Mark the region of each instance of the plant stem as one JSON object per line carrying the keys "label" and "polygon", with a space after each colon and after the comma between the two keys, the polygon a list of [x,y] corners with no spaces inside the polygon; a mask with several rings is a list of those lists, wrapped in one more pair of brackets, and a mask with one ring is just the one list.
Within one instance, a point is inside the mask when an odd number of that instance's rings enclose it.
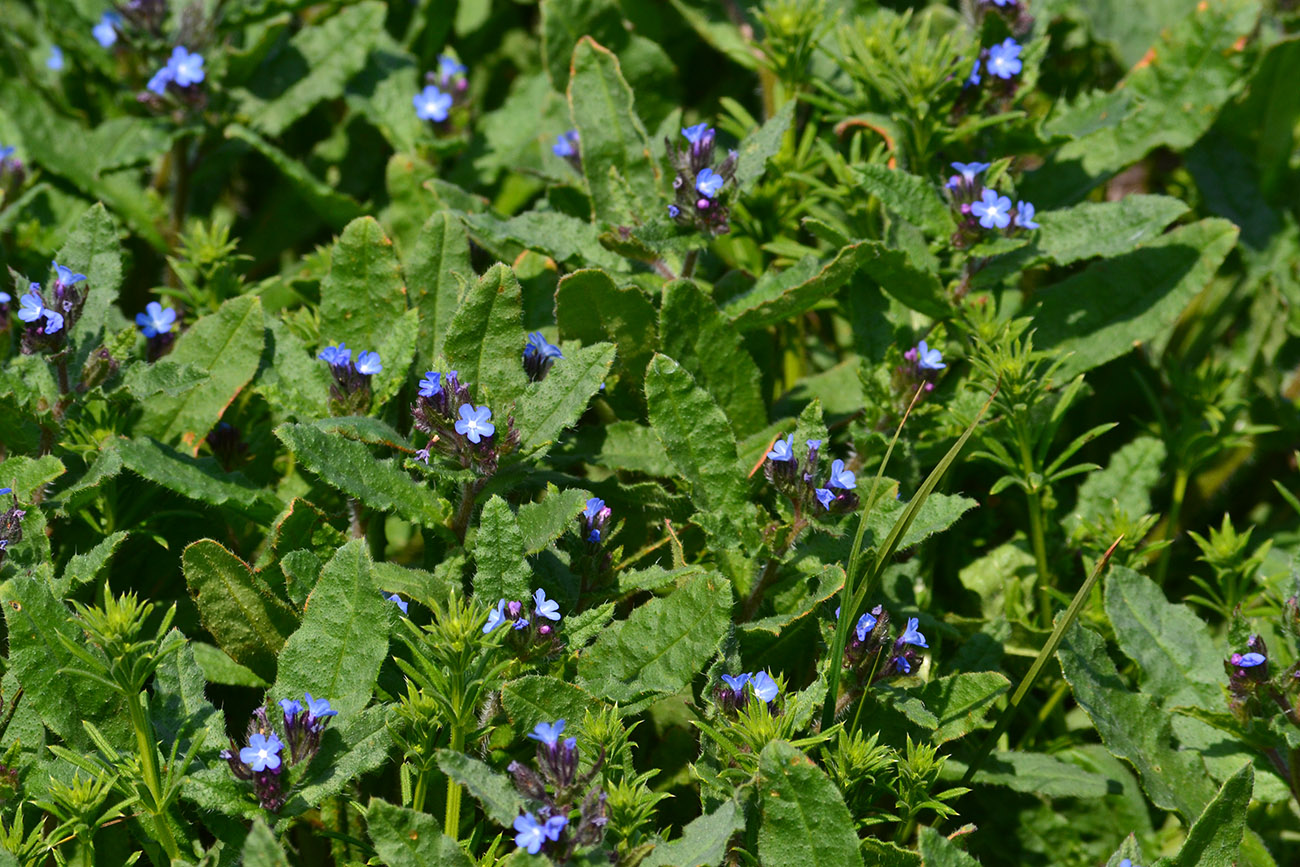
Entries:
{"label": "plant stem", "polygon": [[359,500],[350,496],[347,501],[350,521],[350,534],[352,538],[357,539],[365,538],[366,533],[363,518],[362,506]]}
{"label": "plant stem", "polygon": [[163,795],[163,787],[157,757],[157,747],[150,717],[144,705],[144,693],[140,692],[128,697],[128,708],[135,733],[141,761],[141,768],[145,784],[154,802],[150,809],[157,838],[172,861],[179,859],[180,851],[168,825]]}
{"label": "plant stem", "polygon": [[686,254],[681,271],[681,278],[686,279],[692,278],[694,273],[700,250],[697,248],[691,250]]}
{"label": "plant stem", "polygon": [[755,585],[742,607],[741,622],[746,622],[752,618],[761,604],[764,595],[777,578],[782,557],[793,545],[801,531],[807,526],[808,522],[799,512],[799,505],[795,505],[796,514],[785,543],[779,551],[774,551],[766,565],[759,580]]}
{"label": "plant stem", "polygon": [[[446,808],[444,827],[444,833],[453,839],[459,841],[458,830],[459,826],[462,791],[461,785],[449,775],[447,779]],[[462,751],[464,744],[464,732],[459,725],[453,724],[451,734],[451,750],[457,752]]]}
{"label": "plant stem", "polygon": [[479,485],[475,482],[466,483],[463,493],[462,499],[457,511],[452,520],[451,528],[459,543],[463,546],[468,525],[472,516]]}
{"label": "plant stem", "polygon": [[[1165,525],[1164,540],[1170,543],[1178,533],[1178,526],[1190,476],[1185,468],[1179,467],[1176,471],[1170,506]],[[1161,551],[1154,578],[1157,584],[1163,586],[1167,573],[1172,545],[1168,545]]]}
{"label": "plant stem", "polygon": [[1027,495],[1031,539],[1038,575],[1037,583],[1040,619],[1045,627],[1051,624],[1051,596],[1049,592],[1051,577],[1048,571],[1044,524],[1039,494],[1037,490]]}

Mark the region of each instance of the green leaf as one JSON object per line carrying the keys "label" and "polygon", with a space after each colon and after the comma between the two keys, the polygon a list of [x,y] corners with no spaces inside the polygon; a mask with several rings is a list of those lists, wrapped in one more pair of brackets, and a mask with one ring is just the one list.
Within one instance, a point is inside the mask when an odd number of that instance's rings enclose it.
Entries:
{"label": "green leaf", "polygon": [[545,497],[539,501],[522,505],[516,516],[523,543],[524,553],[530,555],[538,553],[544,549],[553,541],[567,531],[577,527],[577,519],[591,495],[588,491],[574,488],[561,491],[548,484]]}
{"label": "green leaf", "polygon": [[475,548],[476,572],[473,584],[475,596],[491,606],[498,599],[527,600],[532,592],[530,585],[531,572],[524,557],[524,545],[522,533],[508,504],[500,497],[494,495],[483,508]]}
{"label": "green leaf", "polygon": [[735,173],[735,182],[741,193],[746,191],[763,176],[768,160],[780,153],[794,117],[797,100],[789,100],[757,130],[743,139],[738,150],[738,160]]}
{"label": "green leaf", "polygon": [[201,742],[210,749],[226,743],[224,714],[210,703],[205,694],[207,684],[204,673],[196,659],[192,643],[178,630],[173,628],[165,638],[165,642],[181,642],[181,647],[165,656],[159,665],[150,702],[157,733],[164,744],[180,741],[182,754],[192,743]]}
{"label": "green leaf", "polygon": [[1039,293],[1040,299],[1034,310],[1035,346],[1070,354],[1056,375],[1062,382],[1129,352],[1136,344],[1152,340],[1171,327],[1191,300],[1205,288],[1237,241],[1238,229],[1224,220],[1211,218],[1173,230],[1131,253],[1098,262],[1080,273]]}
{"label": "green leaf", "polygon": [[[63,475],[66,471],[63,463],[52,455],[45,455],[38,458],[33,458],[21,455],[13,455],[0,462],[0,487],[10,487],[22,502],[31,502],[38,491]],[[12,498],[7,494],[2,496],[10,502],[4,504],[5,511],[12,507]]]}
{"label": "green leaf", "polygon": [[153,363],[137,362],[128,366],[124,373],[123,382],[128,391],[139,401],[144,402],[154,394],[162,393],[170,397],[177,397],[207,380],[210,375],[208,371],[189,364],[178,364],[173,361],[164,359]]}
{"label": "green leaf", "polygon": [[449,366],[459,371],[459,377],[481,401],[492,400],[502,423],[505,408],[524,392],[527,380],[522,364],[522,354],[526,340],[522,325],[522,300],[520,284],[509,266],[499,263],[488,270],[479,281],[469,287],[450,323],[444,345],[444,352]]}
{"label": "green leaf", "polygon": [[1076,701],[1089,716],[1106,746],[1113,754],[1130,762],[1138,772],[1145,790],[1155,805],[1167,810],[1177,810],[1186,820],[1198,815],[1215,794],[1204,764],[1199,755],[1173,748],[1173,735],[1169,719],[1146,694],[1131,691],[1122,679],[1106,652],[1104,641],[1094,632],[1075,622],[1066,633],[1057,654],[1065,677],[1072,687]]}
{"label": "green leaf", "polygon": [[918,846],[923,864],[927,867],[978,867],[979,862],[961,849],[953,842],[932,828],[922,826],[918,840]]}
{"label": "green leaf", "polygon": [[367,832],[382,862],[390,867],[472,867],[473,863],[454,840],[443,833],[441,824],[428,814],[388,803],[372,797],[365,813]]}
{"label": "green leaf", "polygon": [[761,863],[773,867],[837,867],[862,864],[852,818],[839,792],[822,771],[804,754],[788,743],[777,740],[764,747],[759,759],[759,813],[758,846]]}
{"label": "green leaf", "polygon": [[831,296],[853,276],[864,256],[864,249],[873,242],[856,242],[843,248],[829,261],[823,264],[815,255],[810,255],[785,271],[767,270],[751,289],[729,301],[723,310],[739,331],[746,331],[782,322],[808,310],[822,300]]}
{"label": "green leaf", "polygon": [[71,337],[76,346],[78,363],[110,333],[121,329],[126,323],[116,306],[123,275],[119,237],[121,229],[102,204],[96,204],[85,212],[72,230],[56,257],[58,263],[88,277],[84,285],[90,290]]}
{"label": "green leaf", "polygon": [[290,862],[272,832],[261,817],[256,817],[244,843],[241,861],[247,867],[289,867]]}
{"label": "green leaf", "polygon": [[1213,639],[1206,624],[1184,605],[1170,603],[1160,588],[1150,579],[1128,568],[1115,565],[1108,574],[1106,581],[1105,606],[1121,651],[1141,667],[1144,691],[1161,698],[1169,698],[1194,683],[1212,687],[1208,692],[1218,698],[1223,677],[1222,658],[1214,652],[1218,643]]}
{"label": "green leaf", "polygon": [[285,423],[275,429],[275,434],[306,467],[330,485],[359,500],[370,508],[383,512],[393,512],[404,519],[431,528],[441,525],[450,513],[450,505],[427,486],[414,480],[392,459],[375,459],[367,445],[330,434],[318,426]]}
{"label": "green leaf", "polygon": [[951,305],[947,292],[935,274],[916,263],[906,249],[890,247],[880,242],[860,242],[859,269],[870,275],[884,290],[910,308],[933,318],[944,318],[951,314]]}
{"label": "green leaf", "polygon": [[612,0],[543,0],[540,4],[541,22],[539,27],[545,67],[552,87],[559,91],[568,85],[570,73],[570,66],[576,44],[585,35],[614,50],[619,50],[627,40],[622,14],[617,3]]}
{"label": "green leaf", "polygon": [[143,478],[191,499],[217,506],[223,506],[263,524],[270,524],[281,507],[270,492],[255,486],[239,473],[226,473],[215,459],[210,457],[196,458],[147,438],[129,440],[121,439],[114,444],[124,466]]}
{"label": "green leaf", "polygon": [[659,325],[662,340],[660,351],[681,363],[714,397],[727,415],[737,436],[743,436],[767,425],[767,412],[763,400],[760,370],[744,347],[739,334],[728,319],[696,284],[688,280],[676,280],[663,286]]}
{"label": "green leaf", "polygon": [[361,217],[349,223],[334,245],[330,257],[330,271],[321,284],[320,329],[322,340],[328,344],[348,343],[354,352],[377,350],[396,322],[407,311],[406,290],[397,256],[392,243],[373,217]]}
{"label": "green leaf", "polygon": [[1117,201],[1081,203],[1069,208],[1036,214],[1036,219],[1042,225],[1034,239],[1035,247],[1059,265],[1066,265],[1096,257],[1108,258],[1128,252],[1157,238],[1167,226],[1189,210],[1187,203],[1175,198],[1155,195],[1129,195]]}
{"label": "green leaf", "polygon": [[489,214],[465,214],[462,218],[477,242],[501,259],[514,261],[523,250],[536,251],[560,263],[576,268],[597,267],[611,270],[626,269],[623,259],[602,246],[598,229],[589,222],[555,211],[529,211],[504,220]]}
{"label": "green leaf", "polygon": [[[309,421],[329,415],[328,400],[332,377],[328,368],[305,343],[279,316],[267,315],[266,320],[266,337],[273,363],[261,365],[253,387],[270,403],[278,419]],[[156,362],[155,367],[166,362]]]}
{"label": "green leaf", "polygon": [[376,412],[400,392],[409,381],[411,366],[417,350],[419,323],[419,312],[412,309],[391,321],[379,341],[377,349],[381,356],[383,369],[374,376],[373,388],[372,412]]}
{"label": "green leaf", "polygon": [[559,440],[564,431],[574,425],[582,415],[606,378],[615,359],[615,347],[608,343],[597,343],[582,348],[563,359],[557,360],[544,380],[537,383],[530,383],[522,396],[516,415],[518,428],[525,448]]}
{"label": "green leaf", "polygon": [[683,827],[680,837],[670,842],[658,844],[643,863],[643,867],[712,867],[721,863],[725,857],[731,837],[745,828],[745,814],[735,800],[727,800],[712,812],[699,816]]}
{"label": "green leaf", "polygon": [[950,209],[939,194],[935,185],[923,178],[879,164],[862,164],[855,169],[862,187],[880,200],[887,209],[932,235],[941,238],[949,237],[956,229]]}
{"label": "green leaf", "polygon": [[265,680],[273,679],[275,669],[275,658],[294,628],[296,619],[289,607],[274,596],[265,581],[236,556],[214,540],[202,540],[187,546],[182,555],[182,564],[187,584],[198,608],[202,623],[221,648],[237,662],[248,667]]}
{"label": "green leaf", "polygon": [[660,198],[657,189],[659,174],[645,130],[635,110],[632,91],[624,79],[617,56],[588,36],[582,36],[574,49],[567,93],[574,127],[579,132],[581,161],[591,197],[593,219],[597,224],[636,225],[658,215]]}
{"label": "green leaf", "polygon": [[190,644],[196,662],[202,671],[204,679],[215,684],[251,687],[261,689],[268,688],[271,684],[246,667],[237,663],[218,647],[197,641]]}
{"label": "green leaf", "polygon": [[305,691],[328,699],[341,716],[350,717],[368,704],[381,664],[387,655],[393,608],[383,597],[373,578],[370,556],[364,540],[353,540],[340,548],[321,573],[320,578],[307,600],[300,627],[290,636],[279,656],[277,681],[271,693],[277,698],[295,698]]}
{"label": "green leaf", "polygon": [[497,824],[509,827],[525,808],[524,801],[508,778],[495,772],[486,764],[461,753],[441,748],[437,753],[437,765],[447,776],[463,785],[480,804],[488,817]]}
{"label": "green leaf", "polygon": [[468,285],[476,279],[470,261],[469,240],[462,222],[446,211],[439,211],[431,215],[421,229],[409,257],[406,272],[414,292],[413,304],[419,311],[420,322],[418,358],[422,369],[444,353],[443,343],[459,303],[461,284]]}
{"label": "green leaf", "polygon": [[208,380],[175,397],[160,395],[150,398],[135,432],[155,438],[167,444],[178,443],[191,454],[196,454],[207,434],[257,371],[264,344],[263,315],[260,300],[256,295],[245,295],[228,300],[214,313],[202,318],[178,338],[169,359],[179,364],[187,364],[211,372]]}
{"label": "green leaf", "polygon": [[[898,545],[900,551],[916,545],[933,535],[943,532],[955,524],[965,514],[978,505],[976,501],[962,496],[933,493],[928,496],[917,513]],[[875,538],[882,539],[888,536],[895,523],[906,508],[906,504],[887,496],[877,503],[867,517],[868,525]]]}
{"label": "green leaf", "polygon": [[674,693],[686,686],[717,651],[731,621],[732,593],[730,582],[715,572],[694,576],[666,597],[653,599],[634,610],[629,618],[606,629],[592,646],[579,658],[578,673],[580,683],[598,696],[624,703],[648,693]]}
{"label": "green leaf", "polygon": [[1122,512],[1131,518],[1138,518],[1152,511],[1151,492],[1162,476],[1167,452],[1163,440],[1157,437],[1142,435],[1112,452],[1107,466],[1088,475],[1079,487],[1075,507],[1063,523],[1071,533],[1086,523],[1097,523],[1117,512]]}
{"label": "green leaf", "polygon": [[556,677],[541,675],[527,675],[504,684],[501,696],[507,715],[516,730],[522,732],[531,730],[541,721],[553,722],[558,719],[564,719],[575,725],[587,711],[594,711],[602,704],[592,694],[570,682]]}
{"label": "green leaf", "polygon": [[1177,855],[1159,862],[1162,867],[1235,867],[1239,862],[1238,857],[1246,827],[1247,808],[1250,804],[1254,781],[1253,767],[1248,761],[1223,786],[1190,828],[1187,837]]}
{"label": "green leaf", "polygon": [[362,215],[363,209],[356,201],[312,175],[305,164],[275,147],[251,129],[236,123],[228,125],[223,132],[226,138],[245,142],[261,154],[277,169],[312,212],[332,228],[339,229]]}
{"label": "green leaf", "polygon": [[613,469],[644,473],[648,475],[665,477],[673,474],[673,466],[652,428],[630,421],[620,421],[607,425],[602,429],[604,437],[597,460],[598,465]]}
{"label": "green leaf", "polygon": [[606,340],[613,340],[617,347],[617,370],[623,375],[639,381],[658,341],[655,310],[649,299],[634,286],[617,288],[612,279],[602,271],[591,269],[573,272],[560,280],[556,293],[556,316],[560,339],[579,339],[587,346]]}
{"label": "green leaf", "polygon": [[[1048,754],[1016,751],[995,751],[984,761],[974,778],[973,783],[1003,786],[1014,791],[1046,798],[1101,798],[1110,794],[1110,781],[1103,775],[1089,771],[1073,763]],[[966,769],[965,763],[949,757],[944,764],[942,777],[954,780],[961,779]]]}
{"label": "green leaf", "polygon": [[997,698],[1006,693],[1011,682],[1001,673],[991,671],[954,674],[928,682],[918,695],[926,707],[939,721],[931,738],[933,743],[938,744],[963,737],[975,730],[991,727],[992,723],[986,721],[985,716],[995,707]]}
{"label": "green leaf", "polygon": [[59,596],[66,597],[70,591],[96,580],[105,569],[120,545],[127,538],[128,533],[124,531],[117,531],[106,536],[87,552],[73,555],[65,566],[56,591]]}
{"label": "green leaf", "polygon": [[379,705],[370,707],[350,718],[343,715],[333,718],[333,724],[325,730],[320,751],[308,767],[300,789],[294,793],[283,811],[284,815],[297,815],[344,790],[348,783],[361,774],[377,769],[389,760],[389,752],[393,744],[389,731],[388,715],[390,706]]}

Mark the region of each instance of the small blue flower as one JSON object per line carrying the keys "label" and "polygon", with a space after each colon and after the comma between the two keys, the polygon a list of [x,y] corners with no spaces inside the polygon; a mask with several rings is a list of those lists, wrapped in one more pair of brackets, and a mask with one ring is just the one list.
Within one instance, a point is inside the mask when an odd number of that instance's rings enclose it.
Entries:
{"label": "small blue flower", "polygon": [[930,348],[925,340],[919,342],[917,349],[917,365],[920,369],[930,371],[935,371],[943,369],[947,366],[942,360],[941,352],[936,348]]}
{"label": "small blue flower", "polygon": [[822,443],[822,439],[810,439],[806,441],[806,445],[810,450],[819,449]]}
{"label": "small blue flower", "polygon": [[744,687],[751,677],[750,673],[743,673],[733,676],[724,674],[720,677],[732,691],[734,695],[738,698],[743,694]]}
{"label": "small blue flower", "polygon": [[975,202],[971,205],[971,211],[979,220],[979,224],[985,228],[1006,228],[1010,222],[1011,201],[1008,197],[1000,195],[996,190],[984,189],[981,201]]}
{"label": "small blue flower", "polygon": [[116,27],[121,21],[120,16],[111,11],[106,11],[92,30],[92,34],[101,47],[110,48],[116,43],[118,36]]}
{"label": "small blue flower", "polygon": [[60,265],[56,261],[52,261],[51,265],[56,273],[55,288],[61,287],[67,288],[72,286],[87,279],[85,274],[74,273],[71,269]]}
{"label": "small blue flower", "polygon": [[449,55],[444,54],[440,54],[438,58],[439,75],[444,81],[456,75],[464,75],[467,71],[467,67]]}
{"label": "small blue flower", "polygon": [[593,528],[588,536],[588,541],[592,543],[599,543],[601,540],[601,529]]}
{"label": "small blue flower", "polygon": [[980,75],[981,61],[977,58],[974,62],[972,70],[966,82],[967,86],[975,86],[980,84],[982,79]]}
{"label": "small blue flower", "polygon": [[755,674],[753,678],[753,687],[755,695],[763,702],[768,703],[775,699],[779,692],[779,687],[775,680],[765,671],[760,671]]}
{"label": "small blue flower", "polygon": [[320,351],[318,358],[325,361],[332,366],[340,366],[347,365],[351,359],[351,351],[347,349],[345,343],[340,343],[337,347],[333,346],[328,346]]}
{"label": "small blue flower", "polygon": [[9,303],[13,299],[8,293],[0,290],[0,305],[4,305]]}
{"label": "small blue flower", "polygon": [[357,357],[355,367],[358,373],[369,376],[374,375],[382,371],[382,365],[380,357],[378,353],[374,351],[368,352],[360,352]]}
{"label": "small blue flower", "polygon": [[157,301],[151,301],[146,306],[146,312],[136,314],[135,320],[146,338],[152,338],[170,332],[177,318],[176,311],[170,307],[164,308]]}
{"label": "small blue flower", "polygon": [[594,520],[598,515],[606,506],[605,501],[597,497],[592,497],[586,502],[582,515],[589,520]]}
{"label": "small blue flower", "polygon": [[864,642],[869,634],[874,630],[877,624],[877,618],[868,612],[863,614],[857,623],[855,629],[856,636],[860,642]]}
{"label": "small blue flower", "polygon": [[49,57],[46,62],[47,68],[54,71],[62,70],[64,66],[64,56],[60,47],[56,45],[51,46]]}
{"label": "small blue flower", "polygon": [[478,444],[483,437],[492,436],[495,431],[495,425],[490,421],[491,415],[491,410],[485,406],[475,408],[472,404],[462,404],[459,409],[460,419],[455,422],[455,429],[457,433],[467,437],[471,443]]}
{"label": "small blue flower", "polygon": [[51,309],[48,308],[43,312],[46,320],[45,333],[50,334],[56,333],[62,329],[65,323],[63,315]]}
{"label": "small blue flower", "polygon": [[514,621],[513,627],[516,631],[520,631],[526,628],[530,625],[530,621],[526,618],[521,616]]}
{"label": "small blue flower", "polygon": [[794,437],[792,433],[783,440],[778,438],[774,443],[772,449],[766,455],[767,459],[778,462],[794,461],[795,459],[793,452],[793,441]]}
{"label": "small blue flower", "polygon": [[408,613],[409,607],[409,603],[402,599],[397,593],[386,596],[387,601],[395,603],[404,615]]}
{"label": "small blue flower", "polygon": [[964,181],[968,184],[974,183],[976,175],[990,168],[990,164],[976,162],[968,163],[952,162],[951,167],[958,171]]}
{"label": "small blue flower", "polygon": [[157,71],[150,79],[146,85],[147,90],[157,95],[161,96],[166,93],[167,86],[175,80],[174,71],[169,63]]}
{"label": "small blue flower", "polygon": [[419,395],[431,398],[435,396],[441,392],[441,373],[434,371],[427,371],[424,378],[419,383]]}
{"label": "small blue flower", "polygon": [[568,159],[578,155],[579,135],[576,130],[570,130],[562,134],[556,136],[556,141],[552,146],[553,153],[558,157]]}
{"label": "small blue flower", "polygon": [[856,489],[856,479],[853,473],[845,469],[843,460],[835,459],[832,464],[828,486],[846,489]]}
{"label": "small blue flower", "polygon": [[494,629],[506,621],[504,610],[506,603],[505,599],[500,599],[495,608],[490,611],[489,617],[482,630],[484,634],[490,633]]}
{"label": "small blue flower", "polygon": [[205,79],[204,62],[203,56],[196,52],[189,52],[184,46],[175,46],[167,65],[172,71],[173,78],[179,86],[184,87],[200,83]]}
{"label": "small blue flower", "polygon": [[549,747],[554,747],[558,742],[560,737],[564,730],[566,720],[559,719],[553,724],[542,722],[536,724],[533,732],[529,733],[527,737],[537,741]]}
{"label": "small blue flower", "polygon": [[12,493],[12,489],[8,487],[3,487],[5,488],[0,488],[0,496],[10,494]]}
{"label": "small blue flower", "polygon": [[1263,654],[1256,652],[1242,654],[1236,664],[1240,667],[1245,667],[1247,668],[1259,666],[1266,662],[1266,658]]}
{"label": "small blue flower", "polygon": [[518,832],[515,837],[516,846],[527,851],[531,855],[537,855],[546,838],[544,826],[540,824],[532,813],[525,813],[515,818],[513,825],[514,829]]}
{"label": "small blue flower", "polygon": [[1017,213],[1015,217],[1015,225],[1022,228],[1029,229],[1037,229],[1041,226],[1034,221],[1035,211],[1035,206],[1031,203],[1023,201],[1017,201]]}
{"label": "small blue flower", "polygon": [[683,136],[692,144],[699,144],[711,130],[708,124],[703,122],[693,126],[685,128],[681,130]]}
{"label": "small blue flower", "polygon": [[558,602],[554,600],[547,599],[544,589],[538,588],[534,594],[534,600],[536,608],[536,616],[545,618],[553,621],[557,621],[561,619]]}
{"label": "small blue flower", "polygon": [[816,499],[829,511],[835,499],[835,494],[827,488],[816,488],[815,493]]}
{"label": "small blue flower", "polygon": [[278,769],[281,764],[281,758],[279,754],[283,744],[275,734],[265,735],[259,732],[254,732],[249,739],[249,746],[240,750],[240,760],[255,772],[260,773],[268,769],[273,770]]}
{"label": "small blue flower", "polygon": [[[19,301],[20,307],[16,314],[20,320],[30,323],[35,321],[43,316],[45,310],[42,300],[34,289],[20,297]],[[32,286],[38,289],[40,285],[33,282]]]}
{"label": "small blue flower", "polygon": [[899,671],[906,674],[911,672],[911,664],[905,656],[899,656],[894,659],[895,664]]}
{"label": "small blue flower", "polygon": [[527,342],[523,352],[523,356],[525,360],[536,357],[543,361],[564,358],[559,347],[549,343],[541,332],[535,331],[529,334]]}
{"label": "small blue flower", "polygon": [[283,714],[286,719],[292,719],[302,712],[303,708],[302,704],[295,700],[286,698],[280,700],[278,704],[282,710]]}
{"label": "small blue flower", "polygon": [[909,618],[905,630],[898,640],[898,644],[905,644],[925,648],[929,648],[924,635],[918,630],[919,618]]}
{"label": "small blue flower", "polygon": [[428,85],[412,98],[418,119],[442,122],[447,119],[453,100],[452,96],[443,92],[434,85]]}
{"label": "small blue flower", "polygon": [[670,217],[676,219],[681,213],[680,209],[677,205],[673,204],[669,204],[667,207],[668,213]]}
{"label": "small blue flower", "polygon": [[330,703],[328,699],[313,699],[310,693],[305,693],[305,705],[307,709],[309,720],[314,719],[322,719],[337,715],[338,712],[330,707]]}
{"label": "small blue flower", "polygon": [[723,185],[725,180],[722,176],[716,173],[710,168],[704,168],[698,174],[696,180],[696,188],[699,193],[706,197],[711,198],[715,197]]}
{"label": "small blue flower", "polygon": [[1002,43],[993,46],[989,49],[988,70],[994,76],[1004,79],[1009,79],[1022,70],[1022,61],[1017,58],[1023,48],[1014,39],[1007,37]]}

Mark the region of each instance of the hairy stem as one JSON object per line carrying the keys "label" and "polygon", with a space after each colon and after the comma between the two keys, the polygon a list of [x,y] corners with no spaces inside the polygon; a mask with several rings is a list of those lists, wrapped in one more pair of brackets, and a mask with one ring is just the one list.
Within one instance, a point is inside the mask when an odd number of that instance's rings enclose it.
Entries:
{"label": "hairy stem", "polygon": [[[455,840],[459,840],[458,832],[462,792],[461,786],[449,775],[447,779],[446,808],[444,826],[444,833]],[[464,744],[464,732],[460,725],[452,724],[450,749],[455,752],[462,751]]]}
{"label": "hairy stem", "polygon": [[180,858],[180,851],[167,820],[162,781],[158,761],[157,747],[151,719],[144,704],[144,692],[128,697],[127,705],[137,741],[137,747],[141,762],[141,770],[145,785],[152,797],[153,803],[149,808],[158,842],[162,845],[172,862]]}
{"label": "hairy stem", "polygon": [[[1165,523],[1164,540],[1170,542],[1177,536],[1182,509],[1190,476],[1186,469],[1180,467],[1176,472],[1169,511]],[[1154,576],[1156,583],[1163,586],[1166,578],[1171,552],[1173,545],[1167,545],[1161,552]]]}

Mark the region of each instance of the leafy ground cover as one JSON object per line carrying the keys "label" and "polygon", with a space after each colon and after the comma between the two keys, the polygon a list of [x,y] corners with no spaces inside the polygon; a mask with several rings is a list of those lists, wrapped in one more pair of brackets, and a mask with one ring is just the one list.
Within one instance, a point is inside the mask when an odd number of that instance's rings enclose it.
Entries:
{"label": "leafy ground cover", "polygon": [[958,4],[846,0],[426,0],[422,2],[263,0],[46,0],[5,6],[0,47],[0,400],[0,864],[779,865],[1290,865],[1300,860],[1300,468],[1300,231],[1297,226],[1300,16],[1285,0],[962,0]]}

